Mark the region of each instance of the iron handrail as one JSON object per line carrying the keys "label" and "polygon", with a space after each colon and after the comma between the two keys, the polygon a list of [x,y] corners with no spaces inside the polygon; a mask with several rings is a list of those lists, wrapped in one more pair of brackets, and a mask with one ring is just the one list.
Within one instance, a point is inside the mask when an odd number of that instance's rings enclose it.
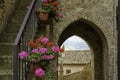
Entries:
{"label": "iron handrail", "polygon": [[20,29],[14,43],[14,45],[17,45],[19,43],[20,37],[21,37],[25,27],[29,17],[33,7],[35,2],[35,0],[33,0],[30,6],[30,8],[29,8],[27,13],[24,19]]}
{"label": "iron handrail", "polygon": [[[20,61],[19,61],[18,52],[19,52],[19,47],[21,45],[21,42],[20,41],[23,35],[24,35],[24,31],[29,20],[30,16],[32,12],[33,8],[34,7],[35,3],[36,0],[32,0],[31,4],[26,15],[22,23],[19,32],[18,32],[17,36],[13,44],[14,47],[13,47],[13,80],[21,80],[21,73],[20,73],[20,68],[21,68],[21,66],[20,66]],[[26,76],[25,77],[23,77],[24,76],[24,74],[22,74],[22,80],[27,80],[25,79]],[[23,69],[23,65],[22,65],[22,69]],[[24,42],[23,42],[24,43]],[[23,64],[23,63],[22,63]]]}

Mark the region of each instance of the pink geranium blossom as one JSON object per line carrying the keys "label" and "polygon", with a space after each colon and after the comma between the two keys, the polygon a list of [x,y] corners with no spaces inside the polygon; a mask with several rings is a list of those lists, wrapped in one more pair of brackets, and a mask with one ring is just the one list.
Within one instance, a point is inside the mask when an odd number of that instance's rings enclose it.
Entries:
{"label": "pink geranium blossom", "polygon": [[49,0],[44,0],[42,1],[47,3],[48,1]]}
{"label": "pink geranium blossom", "polygon": [[60,50],[58,46],[53,46],[52,49],[52,51],[56,53],[60,51],[58,50]]}
{"label": "pink geranium blossom", "polygon": [[26,6],[26,9],[29,10],[30,6]]}
{"label": "pink geranium blossom", "polygon": [[64,16],[62,15],[64,14],[60,13],[56,15],[61,18]]}
{"label": "pink geranium blossom", "polygon": [[[37,38],[36,40],[32,41],[30,41],[28,46],[31,48],[28,50],[28,52],[23,51],[19,53],[19,57],[22,59],[25,59],[29,64],[30,62],[30,70],[31,69],[33,68],[33,64],[32,66],[31,63],[34,64],[35,64],[34,71],[35,76],[36,76],[41,79],[42,79],[42,76],[43,78],[47,70],[48,71],[50,68],[51,62],[52,60],[57,58],[58,56],[59,58],[60,53],[58,52],[63,52],[64,50],[65,49],[60,49],[59,46],[55,45],[55,43],[50,41],[48,41],[50,40],[46,37],[42,38]],[[58,71],[58,67],[57,69],[55,68],[56,71]],[[48,0],[49,2],[51,1],[49,0]]]}
{"label": "pink geranium blossom", "polygon": [[39,62],[35,59],[33,59],[33,62]]}
{"label": "pink geranium blossom", "polygon": [[35,71],[35,75],[41,78],[42,77],[45,75],[45,71],[43,69],[39,68],[38,67]]}
{"label": "pink geranium blossom", "polygon": [[43,57],[41,57],[45,60],[51,60],[55,57],[52,55],[43,55]]}
{"label": "pink geranium blossom", "polygon": [[38,51],[38,49],[34,49],[33,48],[32,53],[37,53]]}
{"label": "pink geranium blossom", "polygon": [[41,60],[37,59],[33,59],[33,62],[39,62]]}
{"label": "pink geranium blossom", "polygon": [[48,56],[47,55],[43,55],[42,57],[44,60],[48,60]]}
{"label": "pink geranium blossom", "polygon": [[60,67],[58,65],[56,68],[57,73],[59,70],[60,72]]}
{"label": "pink geranium blossom", "polygon": [[28,57],[28,53],[24,51],[23,50],[20,54],[19,52],[19,56],[22,60],[23,59]]}
{"label": "pink geranium blossom", "polygon": [[48,38],[44,37],[46,38],[42,38],[41,41],[44,45],[45,44],[49,41]]}
{"label": "pink geranium blossom", "polygon": [[40,50],[39,51],[43,54],[47,53],[47,48],[40,48]]}
{"label": "pink geranium blossom", "polygon": [[50,55],[49,58],[51,60],[55,57],[52,55]]}

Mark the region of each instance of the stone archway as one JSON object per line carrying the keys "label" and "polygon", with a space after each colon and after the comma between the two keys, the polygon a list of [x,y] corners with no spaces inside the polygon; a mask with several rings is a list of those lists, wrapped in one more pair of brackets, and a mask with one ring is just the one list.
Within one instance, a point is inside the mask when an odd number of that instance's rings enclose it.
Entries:
{"label": "stone archway", "polygon": [[60,36],[58,40],[59,45],[63,45],[61,44],[68,38],[74,35],[76,35],[81,37],[88,42],[89,45],[92,49],[94,53],[94,63],[95,61],[94,70],[94,80],[106,80],[105,77],[106,76],[107,76],[109,72],[108,71],[106,67],[105,69],[105,67],[107,63],[108,62],[103,62],[108,60],[107,54],[108,56],[107,52],[108,50],[107,43],[106,39],[104,35],[98,27],[92,23],[86,20],[82,19],[79,20],[77,20],[68,25],[63,31]]}

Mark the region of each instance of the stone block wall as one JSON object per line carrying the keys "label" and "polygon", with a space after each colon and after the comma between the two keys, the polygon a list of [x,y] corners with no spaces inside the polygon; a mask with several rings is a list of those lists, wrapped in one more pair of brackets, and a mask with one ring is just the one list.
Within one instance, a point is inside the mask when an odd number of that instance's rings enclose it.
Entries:
{"label": "stone block wall", "polygon": [[1,33],[3,29],[7,26],[7,23],[13,13],[15,6],[19,1],[17,0],[3,0],[1,1],[0,2],[0,33]]}
{"label": "stone block wall", "polygon": [[73,74],[67,75],[63,77],[63,80],[95,80],[93,78],[93,74],[91,64],[86,64],[86,65],[83,70]]}
{"label": "stone block wall", "polygon": [[[104,80],[117,80],[117,34],[116,17],[116,13],[117,1],[119,0],[68,0],[60,0],[61,4],[62,7],[63,5],[63,12],[64,16],[63,21],[56,23],[54,27],[54,41],[59,41],[59,38],[63,31],[73,22],[80,19],[83,19],[87,21],[92,25],[97,25],[93,27],[97,33],[98,33],[100,38],[101,38],[102,42],[106,44],[106,47],[103,43],[103,52],[102,58],[104,69],[104,75],[103,73]],[[97,30],[98,28],[102,33],[102,34]],[[103,36],[105,37],[102,37]]]}

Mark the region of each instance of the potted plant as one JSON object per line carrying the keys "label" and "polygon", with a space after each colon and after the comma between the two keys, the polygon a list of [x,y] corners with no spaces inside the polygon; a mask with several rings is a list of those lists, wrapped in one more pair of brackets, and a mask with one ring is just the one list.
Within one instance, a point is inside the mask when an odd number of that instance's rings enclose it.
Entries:
{"label": "potted plant", "polygon": [[40,8],[39,14],[47,12],[48,13],[48,17],[51,18],[53,18],[57,23],[63,16],[63,14],[61,12],[62,8],[59,6],[59,2],[56,0],[43,0],[42,3],[42,8]]}
{"label": "potted plant", "polygon": [[54,59],[60,56],[60,52],[62,52],[65,50],[61,48],[58,47],[60,46],[54,45],[56,44],[50,41],[49,40],[49,39],[45,37],[43,38],[38,38],[34,41],[29,41],[28,43],[30,51],[21,51],[19,54],[20,59],[27,61],[30,65],[30,71],[34,72],[37,77],[41,79],[42,79],[43,76],[47,75],[47,77],[52,76],[51,74],[48,74],[48,72],[50,69],[51,68],[50,65]]}
{"label": "potted plant", "polygon": [[49,16],[49,12],[47,11],[45,11],[41,10],[39,16],[39,20],[42,21],[47,21]]}

